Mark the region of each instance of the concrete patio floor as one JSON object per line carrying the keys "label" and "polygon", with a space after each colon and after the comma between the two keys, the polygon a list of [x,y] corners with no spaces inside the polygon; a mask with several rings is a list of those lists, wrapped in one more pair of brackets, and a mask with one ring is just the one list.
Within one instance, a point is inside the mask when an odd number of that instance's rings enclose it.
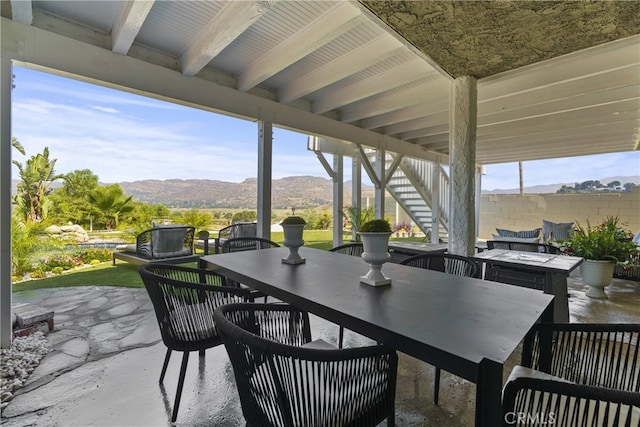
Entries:
{"label": "concrete patio floor", "polygon": [[[162,387],[158,380],[165,352],[151,305],[144,289],[133,289],[88,286],[82,287],[47,289],[14,293],[14,303],[29,302],[55,310],[55,330],[47,335],[51,350],[3,412],[1,422],[3,426],[171,426],[170,418],[179,370],[180,354],[174,354]],[[396,407],[396,425],[401,426],[473,426],[475,394],[475,385],[443,371],[439,406],[432,405],[434,367],[401,354],[398,372]],[[194,352],[191,356],[177,422],[177,426],[235,426],[244,425],[231,366],[224,347],[220,346],[208,351],[202,360]],[[640,283],[617,279],[606,289],[609,299],[595,300],[587,297],[578,273],[574,272],[569,278],[570,308],[571,322],[627,323],[640,322]],[[335,342],[338,330],[337,326],[313,317],[313,337]],[[345,339],[348,346],[370,344],[370,340],[347,332]],[[516,350],[504,370],[505,379],[514,364],[518,363],[520,355]]]}

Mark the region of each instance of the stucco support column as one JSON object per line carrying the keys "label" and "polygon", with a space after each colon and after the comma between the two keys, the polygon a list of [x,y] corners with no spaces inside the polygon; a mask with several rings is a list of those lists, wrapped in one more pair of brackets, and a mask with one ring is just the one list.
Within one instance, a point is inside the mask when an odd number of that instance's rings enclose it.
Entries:
{"label": "stucco support column", "polygon": [[2,55],[0,59],[0,348],[10,348],[12,340],[11,263],[11,132],[11,115],[12,69],[11,59]]}
{"label": "stucco support column", "polygon": [[[352,159],[352,199],[351,204],[354,209],[357,213],[362,211],[362,172],[360,158],[355,154]],[[352,229],[352,240],[355,241],[357,236],[357,230]]]}
{"label": "stucco support column", "polygon": [[475,208],[475,161],[477,117],[477,80],[469,75],[454,80],[450,86],[449,150],[450,166],[450,196],[449,240],[448,249],[450,253],[468,256],[473,254],[475,247],[475,225],[476,221]]}
{"label": "stucco support column", "polygon": [[272,176],[272,158],[273,132],[272,123],[260,121],[258,123],[259,134],[258,143],[258,163],[257,186],[257,236],[268,239],[271,239],[271,210]]}
{"label": "stucco support column", "polygon": [[334,173],[333,177],[333,196],[334,216],[333,220],[334,224],[333,231],[333,247],[343,244],[343,229],[342,231],[344,202],[343,198],[344,178],[343,155],[333,154],[333,169]]}

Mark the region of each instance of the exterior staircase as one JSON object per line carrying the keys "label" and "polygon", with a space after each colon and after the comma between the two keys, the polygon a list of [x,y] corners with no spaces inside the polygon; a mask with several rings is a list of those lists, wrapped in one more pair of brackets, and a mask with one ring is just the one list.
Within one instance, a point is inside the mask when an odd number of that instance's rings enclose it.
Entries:
{"label": "exterior staircase", "polygon": [[[439,240],[447,241],[448,235],[449,203],[449,178],[447,173],[441,165],[426,160],[404,157],[399,164],[386,185],[386,190],[402,207],[412,220],[426,235],[430,235],[435,221],[438,225]],[[367,151],[367,156],[371,164],[375,166],[375,150]],[[393,157],[387,153],[385,161],[387,170],[393,161]]]}

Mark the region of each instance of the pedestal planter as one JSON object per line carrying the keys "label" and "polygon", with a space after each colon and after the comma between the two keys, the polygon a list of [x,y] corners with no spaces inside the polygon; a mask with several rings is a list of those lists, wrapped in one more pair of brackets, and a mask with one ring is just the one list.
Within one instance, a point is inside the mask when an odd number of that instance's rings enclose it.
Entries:
{"label": "pedestal planter", "polygon": [[391,284],[391,279],[386,277],[381,270],[383,264],[390,260],[391,256],[388,252],[388,243],[391,232],[359,232],[363,245],[363,251],[361,258],[370,265],[370,269],[366,275],[360,277],[360,282],[374,286],[381,286]]}
{"label": "pedestal planter", "polygon": [[304,244],[304,240],[302,238],[305,224],[282,224],[284,232],[284,239],[283,244],[288,248],[290,252],[288,257],[282,259],[282,262],[288,264],[300,264],[307,261],[298,254],[299,247],[300,247]]}
{"label": "pedestal planter", "polygon": [[580,266],[580,272],[584,283],[589,286],[586,295],[593,298],[607,298],[604,288],[609,285],[612,279],[615,265],[614,261],[588,260],[586,258]]}

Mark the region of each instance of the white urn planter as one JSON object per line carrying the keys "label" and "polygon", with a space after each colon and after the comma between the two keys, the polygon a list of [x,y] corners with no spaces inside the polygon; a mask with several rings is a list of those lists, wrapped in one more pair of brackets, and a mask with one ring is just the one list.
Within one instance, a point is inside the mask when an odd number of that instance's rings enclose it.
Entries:
{"label": "white urn planter", "polygon": [[583,283],[589,286],[586,295],[592,298],[607,298],[607,294],[604,292],[604,288],[610,284],[612,280],[615,264],[613,261],[601,260],[593,260],[585,259],[580,266],[580,271]]}
{"label": "white urn planter", "polygon": [[288,248],[290,252],[287,258],[283,258],[281,262],[288,264],[293,264],[293,265],[305,263],[306,260],[300,256],[298,252],[299,248],[304,245],[304,241],[302,238],[305,224],[281,224],[284,232],[284,239],[283,244]]}
{"label": "white urn planter", "polygon": [[360,277],[360,282],[374,286],[381,286],[391,284],[392,280],[384,275],[381,270],[383,264],[389,261],[391,257],[388,251],[388,244],[389,238],[392,233],[388,232],[359,232],[363,245],[363,251],[361,258],[370,265],[370,270],[365,275]]}

